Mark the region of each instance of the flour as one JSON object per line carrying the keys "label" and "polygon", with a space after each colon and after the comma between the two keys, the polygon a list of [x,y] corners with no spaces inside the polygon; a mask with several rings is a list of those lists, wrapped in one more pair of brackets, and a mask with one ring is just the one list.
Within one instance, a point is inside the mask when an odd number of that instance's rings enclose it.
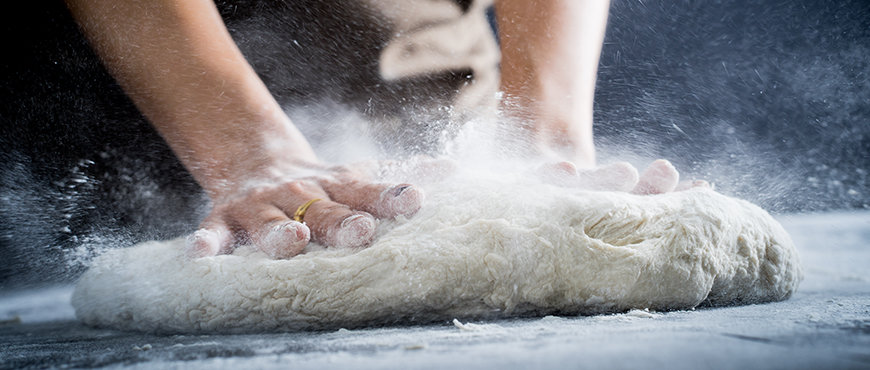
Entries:
{"label": "flour", "polygon": [[427,202],[415,217],[382,223],[375,244],[363,250],[325,250],[313,245],[307,253],[288,260],[272,260],[248,247],[227,255],[190,260],[184,259],[184,239],[147,243],[108,252],[98,258],[77,284],[72,301],[79,319],[90,325],[155,332],[245,332],[333,328],[442,320],[554,314],[567,315],[624,312],[634,309],[667,310],[694,308],[702,303],[717,305],[760,303],[785,299],[796,290],[800,277],[798,258],[790,237],[772,217],[754,205],[701,188],[661,195],[641,196],[624,193],[573,190],[537,183],[490,180],[454,180],[426,188]]}

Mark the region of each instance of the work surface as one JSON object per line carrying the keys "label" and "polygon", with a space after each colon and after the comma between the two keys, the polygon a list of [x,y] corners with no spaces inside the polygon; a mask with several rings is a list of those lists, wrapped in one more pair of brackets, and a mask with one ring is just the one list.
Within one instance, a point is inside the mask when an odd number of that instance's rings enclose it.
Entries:
{"label": "work surface", "polygon": [[0,368],[121,366],[155,368],[375,368],[592,368],[783,368],[870,368],[870,212],[863,212],[784,216],[778,217],[793,238],[800,252],[805,278],[797,293],[787,301],[770,304],[661,313],[638,311],[615,315],[584,317],[546,317],[470,323],[460,316],[454,321],[422,326],[250,335],[158,336],[87,328],[76,321],[69,302],[72,286],[0,293]]}

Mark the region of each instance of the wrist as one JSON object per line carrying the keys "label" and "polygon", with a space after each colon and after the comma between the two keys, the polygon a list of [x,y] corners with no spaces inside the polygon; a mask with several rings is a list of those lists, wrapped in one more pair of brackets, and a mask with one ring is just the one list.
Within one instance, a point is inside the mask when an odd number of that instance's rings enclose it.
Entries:
{"label": "wrist", "polygon": [[227,114],[212,121],[175,125],[160,131],[181,161],[212,199],[227,197],[250,182],[272,179],[278,176],[317,164],[317,159],[307,141],[291,122],[289,118],[279,109],[249,110],[243,114]]}
{"label": "wrist", "polygon": [[503,113],[509,121],[518,124],[530,137],[533,151],[541,155],[557,160],[569,160],[581,167],[591,167],[595,165],[595,156],[592,126],[593,118],[592,93],[578,89],[567,83],[549,78],[546,73],[540,73],[533,76],[524,77],[528,84],[510,89],[511,85],[503,84],[505,89],[501,107]]}

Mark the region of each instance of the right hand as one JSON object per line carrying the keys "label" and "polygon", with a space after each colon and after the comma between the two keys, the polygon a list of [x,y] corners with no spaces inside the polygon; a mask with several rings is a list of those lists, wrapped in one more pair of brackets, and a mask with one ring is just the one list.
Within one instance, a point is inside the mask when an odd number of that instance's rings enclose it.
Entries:
{"label": "right hand", "polygon": [[654,195],[700,187],[705,188],[713,188],[706,180],[696,180],[680,181],[680,174],[668,160],[660,159],[653,162],[641,173],[633,166],[626,162],[619,162],[591,168],[578,168],[574,163],[566,161],[552,162],[540,166],[537,170],[537,175],[541,177],[543,181],[556,185],[587,190],[627,192],[639,195]]}

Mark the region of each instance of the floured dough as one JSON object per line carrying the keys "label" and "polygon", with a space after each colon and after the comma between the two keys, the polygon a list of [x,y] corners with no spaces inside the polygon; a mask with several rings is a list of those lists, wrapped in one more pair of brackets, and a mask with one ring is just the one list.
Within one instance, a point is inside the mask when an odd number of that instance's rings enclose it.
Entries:
{"label": "floured dough", "polygon": [[271,260],[249,248],[240,248],[234,254],[188,260],[183,256],[184,239],[145,243],[129,248],[110,251],[98,258],[77,284],[72,301],[79,319],[90,325],[158,332],[246,332],[330,328],[471,318],[558,314],[592,314],[648,308],[654,310],[690,309],[704,302],[714,305],[759,303],[785,299],[796,290],[800,277],[798,259],[790,237],[770,215],[754,205],[703,188],[648,197],[614,192],[587,192],[548,186],[468,181],[443,184],[427,191],[427,202],[414,218],[382,223],[376,243],[363,250],[314,250],[288,260]]}

